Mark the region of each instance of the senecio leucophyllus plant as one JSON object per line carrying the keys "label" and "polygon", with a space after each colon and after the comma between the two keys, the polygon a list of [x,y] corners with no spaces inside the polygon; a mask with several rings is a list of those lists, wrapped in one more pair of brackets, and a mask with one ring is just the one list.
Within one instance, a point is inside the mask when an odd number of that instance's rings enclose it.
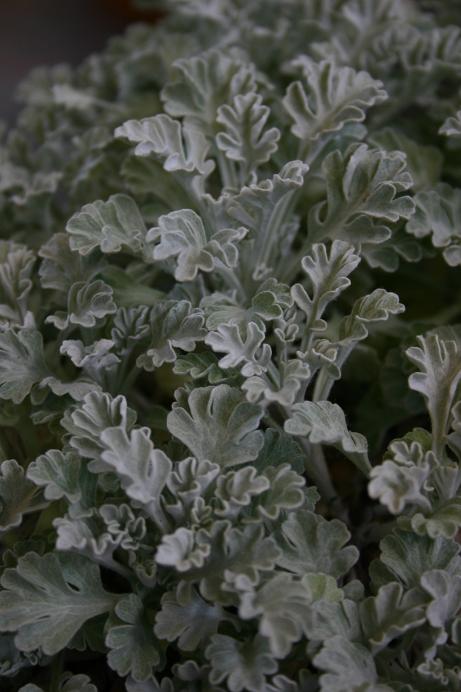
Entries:
{"label": "senecio leucophyllus plant", "polygon": [[166,3],[164,19],[154,26],[135,25],[74,71],[65,66],[35,70],[19,89],[24,106],[15,128],[3,136],[0,172],[0,528],[2,545],[0,589],[0,687],[7,692],[156,692],[428,692],[461,690],[461,395],[461,57],[461,9],[455,1],[365,0],[179,0]]}

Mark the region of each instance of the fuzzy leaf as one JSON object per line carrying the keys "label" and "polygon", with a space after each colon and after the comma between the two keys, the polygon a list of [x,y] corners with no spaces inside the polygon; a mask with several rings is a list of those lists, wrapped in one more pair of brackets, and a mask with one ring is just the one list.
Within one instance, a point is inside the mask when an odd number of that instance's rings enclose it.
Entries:
{"label": "fuzzy leaf", "polygon": [[451,266],[461,265],[461,190],[453,188],[446,183],[440,183],[434,190],[422,191],[415,196],[416,208],[415,214],[407,223],[407,231],[418,238],[430,236],[433,246],[441,249],[446,262]]}
{"label": "fuzzy leaf", "polygon": [[113,291],[111,287],[103,281],[98,280],[90,283],[80,282],[73,284],[69,291],[67,299],[67,313],[60,311],[55,314],[47,317],[46,321],[52,324],[58,329],[63,330],[75,325],[86,327],[94,327],[102,319],[107,316],[116,312],[117,307],[113,299]]}
{"label": "fuzzy leaf", "polygon": [[370,149],[364,144],[351,145],[345,154],[337,150],[328,155],[324,160],[322,168],[326,184],[326,200],[315,205],[309,214],[308,223],[311,237],[317,241],[327,238],[339,238],[358,246],[363,243],[380,244],[391,236],[389,225],[410,217],[414,210],[413,200],[408,196],[399,194],[411,188],[412,180],[406,168],[405,156],[400,152],[388,152],[378,149]]}
{"label": "fuzzy leaf", "polygon": [[378,678],[376,668],[371,654],[368,649],[358,644],[350,642],[346,639],[338,635],[325,642],[321,651],[313,659],[314,665],[324,671],[320,678],[321,686],[321,692],[366,692],[392,692],[390,687],[383,685],[376,685]]}
{"label": "fuzzy leaf", "polygon": [[273,538],[265,535],[264,527],[260,524],[247,525],[240,529],[231,526],[229,520],[215,520],[209,530],[200,529],[195,535],[190,530],[182,528],[177,530],[173,536],[178,537],[180,533],[183,546],[175,545],[166,537],[158,550],[157,561],[166,564],[174,565],[178,571],[187,572],[186,577],[195,581],[200,579],[200,592],[206,600],[227,605],[235,603],[235,591],[240,589],[240,584],[245,588],[251,588],[258,584],[261,579],[261,574],[273,570],[280,553]]}
{"label": "fuzzy leaf", "polygon": [[94,255],[90,256],[76,255],[69,246],[70,235],[66,233],[56,233],[39,249],[39,256],[43,258],[39,271],[41,286],[45,288],[55,290],[66,295],[73,284],[93,278],[101,266],[101,259]]}
{"label": "fuzzy leaf", "polygon": [[176,262],[175,277],[178,281],[190,281],[196,278],[198,271],[210,272],[221,263],[231,268],[236,266],[238,258],[237,241],[241,240],[246,233],[245,229],[221,229],[208,236],[201,218],[191,209],[178,210],[158,218],[158,226],[149,230],[146,237],[147,242],[151,243],[160,240],[153,250],[153,259],[158,260],[165,260],[173,257],[177,258]]}
{"label": "fuzzy leaf", "polygon": [[108,469],[114,471],[120,479],[121,484],[128,496],[143,505],[154,517],[158,513],[159,498],[172,467],[171,461],[163,451],[154,449],[150,436],[150,430],[144,428],[134,429],[128,434],[122,427],[115,427],[104,430],[101,435],[101,441],[104,446],[104,450],[101,455],[101,463],[91,465],[93,471]]}
{"label": "fuzzy leaf", "polygon": [[264,472],[265,468],[270,466],[277,467],[285,464],[289,466],[299,473],[303,473],[304,469],[305,456],[297,441],[290,435],[280,430],[269,429],[264,432],[264,445],[259,454],[257,460],[253,463],[260,471]]}
{"label": "fuzzy leaf", "polygon": [[[92,684],[90,679],[87,675],[83,674],[72,675],[71,673],[65,673],[61,676],[56,688],[57,692],[98,692],[96,685]],[[19,688],[19,692],[44,692],[42,688],[34,684],[28,684]]]}
{"label": "fuzzy leaf", "polygon": [[106,202],[99,200],[93,203],[84,205],[80,211],[73,215],[67,224],[66,229],[70,236],[70,247],[83,255],[87,255],[99,247],[103,253],[117,253],[126,248],[136,253],[140,248],[146,232],[144,221],[134,200],[123,194],[117,194],[111,196]]}
{"label": "fuzzy leaf", "polygon": [[276,402],[284,406],[291,406],[294,402],[298,393],[303,385],[311,378],[311,371],[308,365],[300,360],[293,358],[286,363],[282,363],[279,384],[268,382],[264,375],[255,375],[246,380],[241,388],[246,392],[247,399],[254,404],[263,398],[265,403]]}
{"label": "fuzzy leaf", "polygon": [[305,86],[299,81],[291,83],[283,100],[284,106],[294,124],[291,129],[294,135],[303,140],[317,140],[322,134],[341,130],[347,122],[363,122],[368,108],[383,101],[388,97],[381,81],[374,80],[367,72],[358,72],[348,67],[337,67],[333,61],[327,60],[317,63],[306,58],[302,62],[302,69],[305,82]]}
{"label": "fuzzy leaf", "polygon": [[161,565],[174,567],[178,572],[186,572],[192,569],[201,569],[210,553],[210,546],[207,535],[203,532],[194,533],[191,529],[180,527],[172,534],[163,537],[162,541],[157,549],[156,558],[157,563]]}
{"label": "fuzzy leaf", "polygon": [[262,517],[271,521],[277,520],[282,512],[298,509],[304,502],[306,498],[304,487],[305,485],[305,479],[293,470],[289,464],[281,464],[277,467],[271,466],[266,466],[263,471],[263,475],[268,481],[268,489],[263,492],[253,504],[258,516]]}
{"label": "fuzzy leaf", "polygon": [[[174,505],[168,505],[168,511],[171,513],[180,511],[182,516],[186,508],[190,507],[199,497],[204,497],[208,490],[212,485],[220,472],[220,467],[216,464],[211,464],[208,460],[198,461],[191,456],[177,463],[168,480],[167,485],[169,489],[179,502]],[[181,510],[177,505],[181,505]]]}
{"label": "fuzzy leaf", "polygon": [[409,172],[414,182],[413,189],[417,192],[424,189],[434,187],[440,178],[443,161],[443,157],[440,150],[433,146],[428,146],[424,145],[420,142],[410,138],[399,129],[392,127],[388,127],[378,131],[372,135],[372,140],[373,145],[384,148],[388,151],[393,151],[397,150],[405,153]]}
{"label": "fuzzy leaf", "polygon": [[368,474],[370,467],[367,451],[367,442],[364,436],[358,433],[352,433],[348,430],[344,413],[338,405],[327,401],[305,402],[293,405],[292,409],[293,415],[285,423],[285,429],[288,433],[298,436],[307,436],[312,444],[327,444],[339,448],[364,474]]}
{"label": "fuzzy leaf", "polygon": [[115,613],[120,622],[111,625],[105,638],[106,645],[109,649],[108,658],[108,665],[117,672],[119,676],[124,677],[129,674],[137,681],[147,680],[151,676],[153,667],[159,663],[160,657],[150,624],[145,615],[142,602],[135,594],[131,594],[117,602],[115,609]]}
{"label": "fuzzy leaf", "polygon": [[345,525],[338,520],[327,521],[320,515],[304,510],[298,510],[282,523],[279,539],[279,545],[282,550],[282,555],[278,559],[278,563],[284,568],[301,576],[307,573],[323,573],[338,578],[347,573],[358,559],[358,550],[353,546],[345,547],[345,543],[350,539],[350,534]]}
{"label": "fuzzy leaf", "polygon": [[211,50],[203,54],[176,61],[174,65],[174,79],[167,84],[162,91],[162,95],[166,112],[173,117],[181,117],[208,136],[212,135],[215,127],[218,108],[222,105],[230,102],[235,95],[254,90],[254,82],[252,70],[239,61],[232,58],[221,51]]}
{"label": "fuzzy leaf", "polygon": [[262,97],[256,93],[249,93],[236,95],[231,105],[224,105],[219,108],[216,120],[223,126],[223,130],[216,137],[216,142],[219,149],[224,152],[229,159],[241,162],[251,171],[257,168],[260,164],[268,161],[273,153],[277,150],[277,144],[280,138],[280,131],[276,128],[264,129],[270,114],[269,108],[262,104]]}
{"label": "fuzzy leaf", "polygon": [[0,333],[0,398],[10,400],[17,404],[21,403],[30,392],[33,386],[43,380],[50,373],[44,359],[43,340],[41,333],[31,328],[26,328],[17,331],[9,330]]}
{"label": "fuzzy leaf", "polygon": [[200,460],[206,459],[222,467],[238,465],[252,460],[256,458],[263,444],[263,434],[257,430],[262,414],[261,408],[246,402],[240,392],[226,384],[213,387],[198,388],[192,391],[188,399],[189,412],[177,404],[168,415],[167,422],[169,431],[189,448],[193,455]]}
{"label": "fuzzy leaf", "polygon": [[461,336],[457,328],[447,328],[443,330],[431,332],[424,336],[418,336],[419,346],[409,348],[406,352],[407,357],[421,369],[417,372],[412,374],[409,379],[410,388],[420,393],[425,397],[432,424],[433,448],[436,455],[441,455],[443,447],[451,410],[458,385],[461,380]]}
{"label": "fuzzy leaf", "polygon": [[13,459],[4,460],[0,465],[0,534],[9,529],[19,526],[22,520],[22,512],[29,507],[30,503],[35,492],[33,484],[25,477],[23,468]]}
{"label": "fuzzy leaf", "polygon": [[60,349],[60,353],[67,355],[76,367],[83,369],[86,373],[96,381],[100,382],[104,379],[104,375],[112,371],[121,360],[111,351],[115,343],[109,339],[98,339],[88,346],[85,346],[81,340],[64,340],[61,345]]}
{"label": "fuzzy leaf", "polygon": [[151,371],[166,363],[173,363],[177,357],[175,349],[180,349],[187,352],[194,351],[196,343],[202,340],[206,333],[203,327],[204,317],[200,311],[192,308],[190,302],[185,300],[167,301],[161,302],[151,310],[149,321],[149,332],[150,344],[148,350],[137,359],[137,366],[146,370]]}
{"label": "fuzzy leaf", "polygon": [[[272,654],[277,658],[283,658],[288,655],[294,642],[298,641],[303,633],[303,622],[311,604],[316,597],[315,591],[311,588],[311,584],[321,588],[337,590],[334,580],[324,575],[317,575],[309,574],[301,581],[296,581],[292,575],[281,573],[271,579],[256,593],[248,592],[243,594],[239,610],[240,616],[245,619],[259,617],[259,633],[269,639]],[[335,597],[331,594],[333,601]]]}
{"label": "fuzzy leaf", "polygon": [[365,339],[368,335],[368,329],[367,324],[370,323],[388,320],[391,315],[397,315],[402,313],[405,309],[404,305],[399,302],[399,298],[397,294],[389,292],[381,288],[377,288],[372,293],[361,298],[355,302],[351,313],[340,322],[340,335],[342,340],[346,342],[357,341]]}
{"label": "fuzzy leaf", "polygon": [[241,367],[242,375],[246,377],[261,374],[270,358],[270,346],[264,343],[265,333],[255,322],[250,322],[246,325],[245,336],[242,336],[240,327],[236,324],[222,324],[214,331],[209,332],[205,338],[205,343],[211,347],[213,351],[227,353],[218,362],[219,367],[224,369]]}
{"label": "fuzzy leaf", "polygon": [[461,561],[458,555],[458,548],[453,542],[442,537],[432,539],[427,536],[420,536],[408,531],[394,531],[383,539],[380,544],[381,553],[380,560],[372,563],[370,571],[374,583],[378,586],[388,582],[397,580],[408,588],[419,586],[421,577],[426,571],[435,570],[443,570],[450,574],[457,574],[461,567]]}
{"label": "fuzzy leaf", "polygon": [[235,471],[230,471],[218,477],[216,486],[215,495],[218,501],[218,505],[215,509],[216,515],[225,518],[233,519],[241,512],[242,508],[249,506],[252,502],[254,498],[260,495],[270,487],[268,479],[264,475],[258,476],[255,468],[250,465]]}
{"label": "fuzzy leaf", "polygon": [[369,495],[374,499],[379,499],[388,509],[392,514],[399,514],[407,504],[413,504],[427,509],[430,504],[424,495],[423,489],[435,462],[432,452],[425,453],[420,443],[414,441],[409,444],[403,440],[397,440],[390,445],[389,451],[392,456],[381,464],[374,467],[370,472]]}
{"label": "fuzzy leaf", "polygon": [[239,641],[231,637],[220,634],[214,634],[205,652],[212,668],[210,675],[210,681],[215,685],[225,681],[230,692],[260,692],[265,686],[266,675],[273,673],[277,670],[277,664],[270,653],[267,642],[263,637],[256,637],[251,641]]}
{"label": "fuzzy leaf", "polygon": [[440,134],[443,134],[449,137],[457,137],[461,136],[461,111],[459,111],[453,116],[449,116],[443,124],[439,131]]}
{"label": "fuzzy leaf", "polygon": [[[225,204],[226,214],[248,230],[248,238],[252,243],[253,250],[248,269],[256,278],[267,275],[268,267],[272,267],[276,258],[280,255],[282,236],[288,230],[286,215],[286,211],[295,191],[301,188],[304,182],[304,177],[308,170],[308,165],[299,160],[294,160],[285,164],[278,173],[267,179],[243,188],[236,196],[232,196]],[[245,256],[241,262],[245,263]]]}
{"label": "fuzzy leaf", "polygon": [[27,470],[27,477],[36,485],[44,488],[44,495],[47,500],[57,500],[63,497],[67,498],[69,502],[74,503],[78,501],[81,495],[80,484],[80,472],[81,466],[80,459],[75,453],[71,452],[64,453],[59,450],[50,449],[44,454],[39,456],[35,461],[30,464]]}
{"label": "fuzzy leaf", "polygon": [[50,553],[42,556],[32,552],[19,559],[16,569],[6,569],[0,581],[4,590],[0,592],[0,627],[2,631],[16,631],[16,644],[20,650],[30,651],[41,647],[46,654],[53,655],[66,647],[86,621],[111,609],[117,600],[116,596],[105,591],[102,586],[99,574],[99,568],[84,558],[74,555],[62,555]]}
{"label": "fuzzy leaf", "polygon": [[303,632],[302,623],[303,616],[311,601],[309,592],[302,583],[294,581],[291,575],[285,574],[278,574],[263,586],[257,594],[249,593],[243,594],[239,612],[240,616],[245,619],[260,617],[259,628],[260,634],[264,636],[269,640],[272,654],[278,658],[287,656],[293,644],[301,638]]}
{"label": "fuzzy leaf", "polygon": [[179,648],[185,651],[194,651],[200,645],[208,640],[216,633],[219,623],[223,617],[222,608],[218,605],[211,605],[204,601],[192,585],[186,582],[179,582],[176,591],[166,592],[162,598],[162,606],[156,617],[155,632],[158,637],[171,642],[177,639]]}
{"label": "fuzzy leaf", "polygon": [[129,120],[115,130],[115,137],[125,138],[136,144],[134,151],[135,155],[144,157],[153,154],[163,161],[163,167],[167,172],[183,171],[207,176],[214,169],[214,163],[206,158],[209,148],[201,132],[187,125],[181,126],[180,122],[164,114],[154,116],[138,120]]}
{"label": "fuzzy leaf", "polygon": [[439,628],[444,628],[447,622],[451,620],[455,617],[461,606],[461,577],[458,575],[449,575],[445,572],[441,570],[432,570],[425,573],[421,579],[421,585],[431,598],[431,602],[427,608],[427,618],[432,627]]}
{"label": "fuzzy leaf", "polygon": [[[457,496],[449,499],[436,502],[429,512],[424,513],[418,512],[411,517],[411,528],[418,534],[426,534],[432,538],[436,538],[440,536],[451,539],[455,538],[461,526],[461,497]],[[454,475],[458,476],[458,468],[453,468]]]}
{"label": "fuzzy leaf", "polygon": [[395,582],[384,585],[380,588],[376,596],[365,599],[360,605],[360,614],[364,633],[368,640],[374,654],[383,649],[394,639],[401,636],[409,630],[421,626],[425,620],[424,602],[416,588],[405,593],[401,585]]}
{"label": "fuzzy leaf", "polygon": [[113,398],[109,394],[100,392],[91,392],[85,396],[82,403],[72,411],[67,411],[61,421],[62,427],[70,434],[69,445],[85,458],[98,459],[105,446],[101,440],[101,433],[108,428],[120,427],[128,433],[136,422],[136,413],[128,407],[125,397],[120,395]]}
{"label": "fuzzy leaf", "polygon": [[[327,641],[336,635],[340,635],[353,642],[363,642],[363,635],[358,610],[358,605],[356,602],[346,598],[339,600],[325,600],[325,598],[320,598],[320,600],[314,602],[311,607],[307,610],[305,618],[303,620],[303,628],[307,638],[319,642]],[[341,590],[337,592],[341,595]]]}
{"label": "fuzzy leaf", "polygon": [[348,243],[338,240],[334,240],[328,253],[327,246],[323,243],[313,245],[310,254],[304,257],[301,262],[303,270],[309,277],[312,295],[308,295],[302,284],[295,284],[291,290],[292,296],[297,306],[307,314],[307,327],[317,331],[321,331],[326,328],[326,323],[320,320],[327,305],[332,301],[337,298],[339,294],[350,286],[349,274],[353,272],[360,262],[360,256],[354,252],[353,246]]}
{"label": "fuzzy leaf", "polygon": [[24,326],[27,319],[27,309],[28,297],[33,286],[32,279],[32,273],[35,261],[35,254],[24,245],[2,240],[0,244],[0,323],[11,326]]}

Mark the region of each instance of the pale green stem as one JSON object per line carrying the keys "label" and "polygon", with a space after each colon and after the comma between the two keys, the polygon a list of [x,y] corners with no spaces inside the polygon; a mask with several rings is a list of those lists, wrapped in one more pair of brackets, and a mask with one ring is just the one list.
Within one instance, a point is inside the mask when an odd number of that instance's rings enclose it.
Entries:
{"label": "pale green stem", "polygon": [[271,360],[268,365],[268,371],[272,379],[274,384],[278,387],[280,386],[281,380],[280,374],[277,368]]}
{"label": "pale green stem", "polygon": [[[318,374],[313,393],[313,401],[322,401],[327,400],[336,379],[323,368],[322,368]],[[338,367],[341,368],[344,364],[352,351],[355,344],[354,342],[351,346],[345,347],[339,356],[337,362]]]}
{"label": "pale green stem", "polygon": [[232,289],[236,290],[237,294],[242,301],[246,301],[247,296],[246,292],[235,271],[230,269],[223,264],[219,264],[216,268],[216,270],[223,278],[228,287]]}
{"label": "pale green stem", "polygon": [[30,514],[41,511],[46,509],[50,506],[50,502],[45,501],[38,504],[32,506],[26,507],[27,508],[21,510],[22,515]]}
{"label": "pale green stem", "polygon": [[96,559],[101,565],[125,578],[127,581],[131,581],[133,578],[133,573],[127,568],[116,561],[112,558],[107,558],[99,560],[96,557]]}
{"label": "pale green stem", "polygon": [[153,501],[146,507],[146,511],[164,535],[170,533],[171,529],[170,525],[164,513],[161,508],[157,503]]}
{"label": "pale green stem", "polygon": [[300,443],[304,450],[306,455],[305,466],[306,471],[318,489],[323,499],[329,503],[337,500],[337,493],[333,485],[323,453],[322,445],[312,444],[307,439],[300,439]]}
{"label": "pale green stem", "polygon": [[227,158],[225,154],[219,149],[216,152],[216,157],[223,185],[224,188],[228,188],[236,190],[240,187],[237,173],[233,162]]}

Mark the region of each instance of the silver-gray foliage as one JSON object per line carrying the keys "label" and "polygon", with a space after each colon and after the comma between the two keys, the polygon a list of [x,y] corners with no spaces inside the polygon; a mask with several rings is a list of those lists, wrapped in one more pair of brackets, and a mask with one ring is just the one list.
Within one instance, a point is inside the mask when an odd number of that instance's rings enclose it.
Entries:
{"label": "silver-gray foliage", "polygon": [[431,0],[137,0],[165,12],[158,24],[136,24],[75,70],[65,66],[35,70],[19,88],[25,111],[0,144],[0,686],[6,692],[92,692],[124,688],[132,692],[453,692],[460,689],[461,647],[461,281],[461,14],[455,1]]}

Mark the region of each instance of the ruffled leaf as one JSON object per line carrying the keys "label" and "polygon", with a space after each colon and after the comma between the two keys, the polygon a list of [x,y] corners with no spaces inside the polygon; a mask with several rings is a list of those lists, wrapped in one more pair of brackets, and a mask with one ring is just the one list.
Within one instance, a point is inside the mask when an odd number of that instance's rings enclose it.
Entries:
{"label": "ruffled leaf", "polygon": [[329,303],[350,286],[349,274],[353,272],[360,262],[360,256],[354,252],[354,247],[348,243],[338,240],[333,240],[329,253],[324,243],[314,244],[309,254],[302,259],[302,268],[309,278],[311,295],[308,294],[302,284],[295,284],[290,291],[297,306],[307,315],[307,323],[306,328],[321,331],[326,328],[326,323],[320,318]]}
{"label": "ruffled leaf", "polygon": [[136,414],[127,404],[126,398],[120,395],[113,397],[107,393],[97,392],[91,392],[85,396],[81,404],[72,410],[66,412],[60,423],[70,436],[69,441],[70,446],[84,457],[90,459],[98,459],[105,446],[101,439],[102,432],[108,428],[119,427],[129,433],[136,420]]}
{"label": "ruffled leaf", "polygon": [[98,280],[90,283],[80,282],[73,284],[68,293],[67,300],[67,312],[60,311],[53,315],[48,316],[46,321],[52,324],[58,329],[63,330],[76,325],[89,328],[96,326],[105,317],[116,312],[117,307],[113,299],[113,291],[111,287],[103,281]]}
{"label": "ruffled leaf", "polygon": [[216,632],[219,624],[224,615],[222,608],[218,605],[212,605],[203,600],[190,583],[180,581],[175,591],[166,592],[162,598],[162,606],[156,617],[155,632],[158,637],[171,642],[177,640],[179,648],[185,651],[193,651],[212,637]]}
{"label": "ruffled leaf", "polygon": [[150,312],[147,333],[150,343],[146,352],[138,357],[136,366],[151,371],[166,363],[172,363],[177,359],[176,349],[188,352],[195,350],[197,342],[202,341],[206,333],[203,327],[204,321],[203,314],[197,309],[193,309],[189,301],[185,300],[177,301],[164,301],[157,304]]}
{"label": "ruffled leaf", "polygon": [[205,338],[205,343],[211,347],[213,351],[227,354],[218,361],[219,368],[227,369],[240,367],[242,374],[246,377],[260,374],[266,369],[271,353],[270,346],[264,343],[265,333],[255,322],[248,322],[242,335],[242,328],[235,324],[225,324],[219,325],[216,331],[210,331]]}
{"label": "ruffled leaf", "polygon": [[260,408],[245,401],[241,393],[228,385],[224,384],[214,387],[199,388],[192,391],[188,399],[188,411],[177,404],[168,415],[167,422],[169,431],[189,448],[193,455],[200,460],[206,459],[217,464],[221,467],[238,465],[252,460],[256,458],[263,444],[263,434],[257,430],[262,413]]}
{"label": "ruffled leaf", "polygon": [[415,196],[416,208],[415,214],[407,223],[407,231],[418,238],[430,237],[434,247],[442,250],[443,257],[450,266],[457,266],[461,264],[461,190],[453,188],[446,183],[440,183],[434,190],[422,191]]}
{"label": "ruffled leaf", "polygon": [[258,692],[265,687],[266,676],[277,671],[277,664],[270,653],[267,642],[263,637],[257,637],[251,641],[239,641],[227,635],[215,634],[205,652],[207,657],[211,664],[210,680],[214,685],[225,681],[230,692],[242,692],[246,690],[250,692]]}
{"label": "ruffled leaf", "polygon": [[84,558],[73,555],[62,555],[50,553],[42,556],[32,552],[19,559],[16,569],[6,569],[1,579],[3,589],[0,593],[0,627],[2,631],[16,631],[16,644],[20,650],[30,651],[41,647],[46,654],[52,655],[65,648],[87,620],[107,612],[111,609],[117,600],[116,596],[105,591],[102,586],[98,567]]}
{"label": "ruffled leaf", "polygon": [[[119,478],[122,486],[129,497],[143,505],[148,513],[157,519],[163,515],[160,509],[160,495],[165,485],[172,468],[172,463],[163,451],[154,449],[149,430],[145,428],[134,429],[129,434],[121,427],[105,429],[101,435],[101,441],[104,446],[100,463],[93,462],[91,466],[93,471],[108,470],[113,470]],[[160,524],[165,523],[160,518]]]}
{"label": "ruffled leaf", "polygon": [[196,278],[198,271],[210,272],[221,264],[227,267],[232,268],[236,266],[238,258],[238,251],[236,243],[243,238],[246,233],[245,229],[221,229],[209,235],[206,230],[201,218],[192,209],[185,209],[173,212],[158,218],[158,227],[150,229],[146,237],[147,242],[153,243],[161,241],[153,247],[153,259],[158,260],[165,260],[171,258],[176,258],[175,278],[179,281],[190,281]]}
{"label": "ruffled leaf", "polygon": [[331,59],[317,63],[304,56],[296,62],[301,66],[305,84],[299,81],[291,83],[283,100],[284,107],[293,122],[291,130],[295,136],[302,140],[315,140],[324,134],[340,130],[349,122],[361,122],[365,119],[367,109],[383,101],[388,97],[381,81],[374,80],[367,72],[357,72],[349,67],[338,67]]}
{"label": "ruffled leaf", "polygon": [[360,614],[364,633],[368,640],[374,654],[384,649],[395,638],[403,636],[405,632],[421,626],[425,621],[424,600],[418,590],[414,589],[405,593],[401,585],[397,583],[390,583],[381,587],[376,596],[365,599],[360,605]]}
{"label": "ruffled leaf", "polygon": [[338,405],[327,401],[305,402],[293,405],[292,410],[293,414],[285,423],[285,430],[295,436],[306,436],[314,444],[327,444],[339,448],[363,473],[368,474],[370,467],[367,451],[368,445],[365,437],[358,433],[352,433],[348,430],[344,413]]}
{"label": "ruffled leaf", "polygon": [[0,465],[0,534],[21,524],[23,511],[29,508],[32,499],[36,491],[33,485],[25,475],[22,467],[13,459],[4,460]]}
{"label": "ruffled leaf", "polygon": [[42,336],[40,332],[31,328],[27,328],[16,331],[8,330],[0,333],[0,398],[10,400],[17,404],[21,403],[30,392],[33,386],[41,382],[46,376],[50,374],[45,361]]}
{"label": "ruffled leaf", "polygon": [[418,336],[419,346],[407,349],[406,354],[409,359],[421,369],[417,372],[412,374],[409,379],[410,388],[422,394],[425,399],[431,419],[433,440],[433,450],[439,458],[442,453],[451,409],[458,385],[461,379],[461,338],[456,328],[448,328],[444,330],[431,332],[424,336]]}
{"label": "ruffled leaf", "polygon": [[118,602],[115,607],[115,611],[118,621],[111,624],[105,639],[106,646],[109,648],[108,659],[109,666],[117,672],[119,676],[124,677],[129,674],[137,681],[148,680],[152,674],[153,667],[159,663],[160,657],[157,644],[152,632],[152,628],[144,611],[142,601],[134,594],[130,594]]}
{"label": "ruffled leaf", "polygon": [[358,692],[362,691],[373,692],[391,692],[391,688],[386,685],[377,685],[378,677],[373,658],[369,650],[359,644],[353,643],[338,635],[333,637],[324,644],[322,650],[313,659],[314,665],[324,672],[320,675],[321,692]]}
{"label": "ruffled leaf", "polygon": [[447,118],[441,127],[439,131],[440,134],[443,134],[449,137],[457,137],[461,136],[461,111],[458,111],[455,115]]}
{"label": "ruffled leaf", "polygon": [[115,130],[115,137],[124,138],[136,144],[134,151],[135,155],[144,157],[153,154],[163,162],[164,169],[169,172],[183,171],[207,176],[214,168],[213,162],[207,159],[208,147],[207,143],[201,132],[187,125],[181,126],[180,122],[164,114],[137,120],[129,120]]}
{"label": "ruffled leaf", "polygon": [[210,50],[203,54],[176,61],[174,65],[173,78],[163,89],[162,96],[166,112],[173,117],[181,117],[208,136],[214,135],[218,108],[225,103],[230,103],[235,95],[254,90],[253,70],[238,60],[231,58],[222,51]]}
{"label": "ruffled leaf", "polygon": [[343,154],[337,150],[328,155],[324,160],[322,168],[326,184],[326,200],[315,205],[309,214],[308,224],[312,239],[318,241],[327,238],[338,238],[359,246],[364,243],[380,244],[391,236],[391,225],[402,219],[408,219],[414,211],[414,201],[407,195],[400,195],[412,186],[412,179],[406,168],[405,156],[400,152],[388,152],[378,149],[370,149],[364,144],[354,144]]}
{"label": "ruffled leaf", "polygon": [[280,131],[275,127],[266,130],[266,124],[270,114],[270,109],[262,103],[262,98],[258,93],[236,94],[231,105],[223,105],[218,110],[217,121],[224,128],[216,137],[216,143],[220,150],[224,152],[229,159],[240,162],[248,172],[254,171],[260,164],[268,161],[277,149],[277,145],[280,138]]}
{"label": "ruffled leaf", "polygon": [[81,495],[80,482],[80,474],[81,466],[80,459],[75,453],[71,452],[64,453],[59,450],[55,450],[51,449],[31,463],[27,470],[27,477],[37,486],[44,488],[44,495],[47,500],[57,500],[65,496],[69,502],[74,503],[78,501]]}
{"label": "ruffled leaf", "polygon": [[123,194],[117,194],[112,196],[105,202],[100,200],[84,205],[80,211],[73,215],[66,225],[66,229],[70,236],[70,248],[86,256],[98,247],[103,253],[117,253],[124,249],[128,249],[134,252],[138,252],[145,237],[146,229],[144,221],[136,204],[133,199]]}
{"label": "ruffled leaf", "polygon": [[279,538],[279,545],[283,554],[278,558],[278,562],[283,568],[301,576],[309,572],[326,574],[338,578],[348,572],[358,559],[359,554],[356,546],[344,546],[350,538],[349,532],[344,524],[338,520],[327,521],[320,515],[304,510],[298,510],[282,523]]}

